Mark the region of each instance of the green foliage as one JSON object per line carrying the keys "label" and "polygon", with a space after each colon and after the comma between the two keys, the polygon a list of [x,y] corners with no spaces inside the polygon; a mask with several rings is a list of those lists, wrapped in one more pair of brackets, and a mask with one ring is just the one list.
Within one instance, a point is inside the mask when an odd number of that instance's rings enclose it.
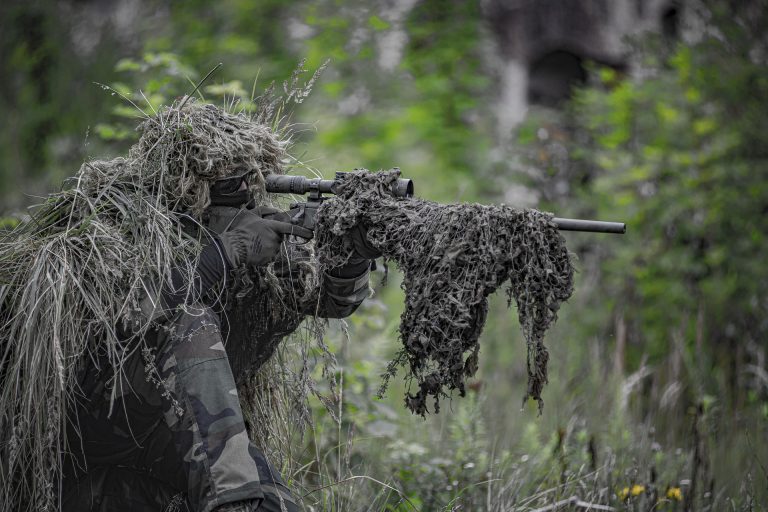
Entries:
{"label": "green foliage", "polygon": [[[418,191],[420,196],[437,200],[457,197],[472,199],[479,192],[474,175],[488,164],[487,149],[492,145],[486,99],[491,95],[489,81],[481,67],[482,38],[479,6],[470,2],[419,2],[403,25],[410,39],[395,70],[388,69],[375,49],[381,31],[395,28],[377,24],[371,16],[363,26],[341,16],[327,5],[311,7],[305,20],[318,34],[307,41],[310,63],[315,55],[328,55],[331,59],[330,73],[337,71],[348,79],[344,81],[332,80],[324,83],[324,92],[337,101],[337,105],[328,105],[326,117],[332,113],[334,118],[321,118],[313,146],[320,155],[332,151],[335,157],[331,165],[337,169],[364,167],[375,170],[401,166],[405,174],[424,184]],[[354,46],[349,42],[361,38]],[[339,109],[340,104],[345,104],[344,112]]]}
{"label": "green foliage", "polygon": [[[100,96],[92,79],[111,80],[117,42],[110,31],[105,30],[98,46],[76,48],[71,39],[86,36],[86,24],[77,24],[76,19],[80,14],[78,6],[71,13],[64,4],[50,0],[32,2],[4,2],[0,7],[0,73],[4,78],[0,87],[0,109],[4,121],[0,129],[0,193],[4,210],[18,209],[30,200],[19,193],[18,187],[28,190],[31,184],[42,181],[59,182],[63,177],[73,174],[83,160],[88,142],[88,127],[103,119],[106,112],[105,97]],[[79,41],[89,42],[88,36]]]}
{"label": "green foliage", "polygon": [[[643,328],[637,332],[643,351],[661,358],[668,350],[667,340],[679,331],[699,358],[702,342],[715,354],[728,357],[736,344],[764,338],[767,333],[760,319],[765,317],[768,294],[764,284],[768,274],[761,262],[768,226],[764,213],[768,198],[765,173],[768,142],[764,121],[768,115],[768,81],[765,77],[765,65],[745,57],[751,49],[712,37],[692,46],[678,45],[666,60],[653,65],[663,67],[651,78],[622,80],[617,83],[603,71],[599,86],[579,91],[574,102],[574,125],[588,137],[577,153],[589,181],[581,199],[600,218],[621,218],[629,224],[629,235],[619,242],[626,247],[607,256],[604,277],[614,296],[622,296],[628,321]],[[697,338],[697,321],[705,339]]]}
{"label": "green foliage", "polygon": [[3,230],[10,230],[18,226],[20,222],[19,219],[12,217],[0,217],[0,233]]}
{"label": "green foliage", "polygon": [[[659,430],[665,439],[698,448],[689,454],[694,458],[707,451],[697,476],[705,487],[709,478],[732,491],[744,486],[745,475],[760,475],[766,453],[748,448],[746,433],[751,427],[736,428],[726,450],[718,433],[731,429],[734,415],[755,426],[763,420],[768,388],[763,380],[755,376],[764,366],[768,290],[762,256],[768,242],[765,209],[768,202],[765,119],[768,115],[768,86],[765,59],[754,57],[764,38],[756,28],[766,17],[709,1],[710,25],[697,43],[671,45],[660,38],[643,37],[636,58],[643,66],[629,77],[609,68],[593,69],[591,86],[578,90],[565,115],[542,112],[530,117],[517,136],[541,174],[536,183],[558,215],[626,221],[629,231],[622,238],[570,235],[571,247],[580,253],[582,280],[576,287],[576,302],[566,309],[560,324],[571,325],[569,336],[582,340],[597,337],[591,365],[600,357],[606,374],[615,373],[633,384],[625,399],[633,416]],[[700,440],[692,440],[690,423],[702,410],[707,418],[696,427]],[[570,389],[575,397],[590,392],[578,387]],[[620,435],[613,433],[611,444],[615,447]]]}

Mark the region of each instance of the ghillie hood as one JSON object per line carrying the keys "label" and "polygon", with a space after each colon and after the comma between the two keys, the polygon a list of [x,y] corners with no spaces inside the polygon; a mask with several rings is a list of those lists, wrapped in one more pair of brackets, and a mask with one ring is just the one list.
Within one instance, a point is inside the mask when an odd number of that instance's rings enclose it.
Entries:
{"label": "ghillie hood", "polygon": [[186,234],[180,222],[196,223],[209,202],[209,183],[242,168],[258,170],[253,193],[263,194],[263,175],[282,172],[285,143],[261,119],[233,113],[189,99],[165,108],[139,125],[141,136],[125,158],[85,163],[60,193],[54,193],[32,211],[29,220],[0,238],[0,510],[52,510],[57,500],[60,455],[71,441],[62,437],[66,405],[76,398],[78,368],[89,352],[104,351],[116,369],[125,355],[120,348],[127,332],[140,340],[148,326],[137,321],[139,302],[147,282],[159,284],[169,280],[171,264],[190,277],[202,242]]}

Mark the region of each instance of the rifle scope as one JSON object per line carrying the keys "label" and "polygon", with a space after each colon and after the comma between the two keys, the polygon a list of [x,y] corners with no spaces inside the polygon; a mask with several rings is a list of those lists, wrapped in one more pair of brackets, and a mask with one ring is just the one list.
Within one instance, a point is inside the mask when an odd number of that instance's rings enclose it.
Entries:
{"label": "rifle scope", "polygon": [[[304,194],[313,192],[335,194],[335,188],[338,183],[338,180],[326,180],[318,178],[307,178],[303,176],[294,176],[270,174],[265,179],[266,191],[273,193],[281,193]],[[409,179],[399,178],[393,186],[392,193],[397,197],[412,197],[414,190],[413,181]],[[337,173],[337,176],[342,173]]]}

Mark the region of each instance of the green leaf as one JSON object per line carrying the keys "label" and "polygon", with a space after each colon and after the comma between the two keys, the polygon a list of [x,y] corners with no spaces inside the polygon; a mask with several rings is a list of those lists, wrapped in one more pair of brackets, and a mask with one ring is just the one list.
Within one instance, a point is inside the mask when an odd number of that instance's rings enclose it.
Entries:
{"label": "green leaf", "polygon": [[102,123],[98,123],[94,128],[95,133],[102,139],[108,141],[116,141],[127,140],[135,138],[137,133],[124,127]]}
{"label": "green leaf", "polygon": [[129,72],[138,71],[142,68],[141,64],[134,60],[129,58],[123,58],[118,61],[115,66],[115,71],[119,72],[123,72],[127,71]]}
{"label": "green leaf", "polygon": [[390,26],[390,24],[379,17],[375,15],[368,17],[368,25],[376,31],[380,31],[388,29]]}
{"label": "green leaf", "polygon": [[245,98],[250,98],[250,92],[245,90],[241,81],[239,80],[234,80],[232,81],[220,84],[209,85],[204,88],[205,92],[213,96],[223,96]]}

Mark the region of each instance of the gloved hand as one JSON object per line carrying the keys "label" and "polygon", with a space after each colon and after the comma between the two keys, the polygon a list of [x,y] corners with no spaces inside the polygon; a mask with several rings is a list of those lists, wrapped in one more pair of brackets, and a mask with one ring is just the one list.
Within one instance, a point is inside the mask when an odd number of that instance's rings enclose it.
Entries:
{"label": "gloved hand", "polygon": [[332,277],[347,279],[360,276],[376,266],[371,261],[383,254],[367,240],[367,229],[360,224],[358,224],[348,232],[347,236],[353,247],[353,251],[348,260],[344,265],[329,270],[328,274]]}
{"label": "gloved hand", "polygon": [[262,207],[251,210],[239,210],[224,232],[219,235],[220,242],[231,268],[238,268],[246,266],[257,267],[265,265],[273,260],[279,249],[285,235],[293,235],[308,239],[313,237],[312,231],[290,223],[288,215],[273,208]]}
{"label": "gloved hand", "polygon": [[356,255],[360,260],[364,259],[367,260],[374,259],[382,256],[382,253],[367,240],[367,228],[360,224],[357,224],[348,234],[352,242]]}

